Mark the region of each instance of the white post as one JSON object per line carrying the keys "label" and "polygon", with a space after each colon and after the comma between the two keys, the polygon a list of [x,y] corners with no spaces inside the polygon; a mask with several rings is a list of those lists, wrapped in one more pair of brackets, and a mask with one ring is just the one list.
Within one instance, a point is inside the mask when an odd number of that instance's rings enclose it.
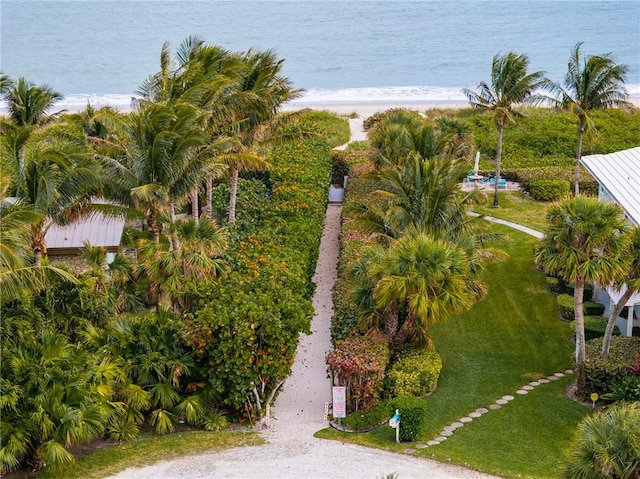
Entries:
{"label": "white post", "polygon": [[633,305],[629,305],[630,306],[627,306],[628,310],[627,321],[627,332],[626,336],[631,337],[633,332],[633,313],[634,307]]}

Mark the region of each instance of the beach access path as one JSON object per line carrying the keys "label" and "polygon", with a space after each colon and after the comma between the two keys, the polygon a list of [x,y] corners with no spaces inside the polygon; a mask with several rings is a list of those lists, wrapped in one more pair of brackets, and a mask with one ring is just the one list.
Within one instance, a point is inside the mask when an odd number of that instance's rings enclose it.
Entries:
{"label": "beach access path", "polygon": [[[273,408],[270,427],[261,432],[267,441],[264,445],[237,448],[194,455],[139,468],[130,468],[112,477],[112,479],[179,479],[220,478],[280,479],[353,478],[374,479],[383,477],[396,472],[398,479],[418,478],[423,479],[489,479],[495,477],[458,466],[397,453],[334,441],[315,438],[313,433],[328,426],[324,419],[325,404],[331,401],[331,385],[327,376],[325,357],[331,347],[330,328],[333,311],[332,292],[337,276],[337,265],[340,247],[339,241],[342,205],[330,204],[327,209],[317,266],[313,280],[317,287],[312,301],[316,312],[311,325],[312,335],[301,334],[291,376],[286,380]],[[350,119],[353,140],[366,138],[360,118]]]}

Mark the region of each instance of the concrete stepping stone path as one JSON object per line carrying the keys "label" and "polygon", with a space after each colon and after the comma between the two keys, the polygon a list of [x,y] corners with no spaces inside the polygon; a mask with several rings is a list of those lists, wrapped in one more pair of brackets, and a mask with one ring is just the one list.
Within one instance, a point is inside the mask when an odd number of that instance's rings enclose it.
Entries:
{"label": "concrete stepping stone path", "polygon": [[[479,408],[456,421],[444,427],[436,438],[423,444],[416,445],[416,448],[422,449],[437,445],[453,435],[456,430],[464,426],[465,423],[469,423],[487,413],[491,410],[499,410],[517,397],[513,395],[504,395],[486,408]],[[516,391],[516,395],[525,395],[544,384],[559,380],[567,375],[573,374],[572,370],[568,369],[563,372],[559,372],[544,378],[529,382]]]}

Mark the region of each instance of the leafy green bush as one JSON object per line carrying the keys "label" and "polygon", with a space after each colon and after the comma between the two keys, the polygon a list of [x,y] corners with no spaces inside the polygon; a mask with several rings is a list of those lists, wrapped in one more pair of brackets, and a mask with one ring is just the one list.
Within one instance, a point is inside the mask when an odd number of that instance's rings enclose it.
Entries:
{"label": "leafy green bush", "polygon": [[342,421],[343,426],[353,431],[368,431],[389,419],[388,407],[386,401],[381,401],[368,410],[361,410],[347,415]]}
{"label": "leafy green bush", "polygon": [[640,355],[640,338],[620,336],[612,337],[609,355],[603,358],[600,354],[602,346],[602,338],[598,338],[588,341],[586,345],[587,358],[584,363],[584,369],[585,387],[583,391],[576,391],[583,398],[593,392],[604,394],[612,390],[612,385],[620,381],[626,376],[638,375],[634,369],[635,362]]}
{"label": "leafy green bush", "polygon": [[567,294],[561,294],[556,298],[559,309],[559,315],[562,320],[568,321],[572,321],[575,319],[574,304],[574,297]]}
{"label": "leafy green bush", "polygon": [[611,385],[611,392],[602,395],[602,399],[614,402],[633,402],[640,401],[640,375],[635,375],[631,376],[626,376]]}
{"label": "leafy green bush", "polygon": [[388,403],[388,410],[390,415],[394,415],[397,408],[400,415],[400,423],[399,440],[405,442],[412,442],[417,440],[426,420],[427,414],[427,403],[422,399],[411,396],[406,396],[393,399]]}
{"label": "leafy green bush", "polygon": [[558,201],[568,196],[570,192],[570,183],[565,180],[556,180],[551,179],[547,180],[536,180],[529,183],[529,192],[534,199],[541,201]]}
{"label": "leafy green bush", "polygon": [[[575,177],[575,170],[573,166],[569,167],[550,166],[546,167],[530,167],[514,170],[512,174],[516,177],[515,181],[519,181],[524,192],[530,192],[530,184],[535,181],[544,180],[551,180],[551,179],[568,181],[570,185],[570,189],[573,190]],[[587,172],[581,169],[579,186],[581,194],[589,196],[597,196],[598,192],[598,184],[592,176]],[[505,169],[504,177],[511,170]]]}
{"label": "leafy green bush", "polygon": [[442,362],[440,357],[433,346],[425,348],[418,349],[416,348],[403,350],[396,358],[385,379],[385,385],[389,394],[392,397],[407,396],[425,396],[436,388],[442,366]]}
{"label": "leafy green bush", "polygon": [[[585,336],[586,340],[589,340],[604,336],[605,331],[608,320],[608,318],[604,316],[600,315],[600,316],[584,316],[585,330]],[[620,335],[620,330],[616,327],[614,327],[613,335]],[[575,331],[575,326],[572,322],[572,327]]]}
{"label": "leafy green bush", "polygon": [[583,304],[583,310],[585,315],[590,316],[600,316],[604,314],[605,308],[604,304],[597,302],[585,301]]}

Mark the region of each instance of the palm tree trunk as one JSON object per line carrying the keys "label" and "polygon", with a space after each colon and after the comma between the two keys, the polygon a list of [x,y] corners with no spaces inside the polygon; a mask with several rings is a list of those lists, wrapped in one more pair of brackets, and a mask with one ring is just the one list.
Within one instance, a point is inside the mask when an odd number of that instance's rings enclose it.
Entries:
{"label": "palm tree trunk", "polygon": [[39,223],[37,224],[32,224],[31,231],[31,246],[34,257],[34,265],[39,267],[42,263],[42,257],[46,252],[46,246],[44,238],[45,234],[43,225]]}
{"label": "palm tree trunk", "polygon": [[197,225],[199,218],[199,192],[198,188],[194,188],[191,192],[190,195],[191,207],[191,211],[192,217],[196,223]]}
{"label": "palm tree trunk", "polygon": [[604,333],[601,355],[604,356],[608,356],[612,337],[616,321],[622,310],[635,291],[627,285],[627,288],[618,302],[612,310]]}
{"label": "palm tree trunk", "polygon": [[499,185],[500,173],[502,150],[502,145],[503,135],[504,123],[499,121],[498,124],[498,137],[497,141],[496,164],[496,175],[494,189],[494,196],[493,207],[496,208],[499,206],[499,195],[498,197]]}
{"label": "palm tree trunk", "polygon": [[232,178],[230,191],[229,214],[229,224],[235,224],[236,218],[235,214],[236,210],[236,202],[238,181],[240,168],[234,165],[232,172]]}
{"label": "palm tree trunk", "polygon": [[586,357],[585,342],[584,317],[583,305],[584,283],[584,279],[579,279],[575,281],[574,296],[574,309],[576,333],[576,364],[580,365],[584,362]]}
{"label": "palm tree trunk", "polygon": [[575,184],[574,185],[574,194],[576,197],[579,193],[580,169],[580,162],[584,131],[579,127],[578,132],[578,143],[576,153],[576,162],[574,180]]}
{"label": "palm tree trunk", "polygon": [[206,205],[207,213],[210,218],[213,218],[212,201],[213,192],[212,194],[213,185],[213,179],[212,175],[208,175],[206,179]]}
{"label": "palm tree trunk", "polygon": [[170,250],[172,251],[180,249],[180,242],[176,231],[175,230],[175,225],[177,218],[175,211],[175,204],[171,201],[168,206],[170,216],[172,224],[170,238]]}

